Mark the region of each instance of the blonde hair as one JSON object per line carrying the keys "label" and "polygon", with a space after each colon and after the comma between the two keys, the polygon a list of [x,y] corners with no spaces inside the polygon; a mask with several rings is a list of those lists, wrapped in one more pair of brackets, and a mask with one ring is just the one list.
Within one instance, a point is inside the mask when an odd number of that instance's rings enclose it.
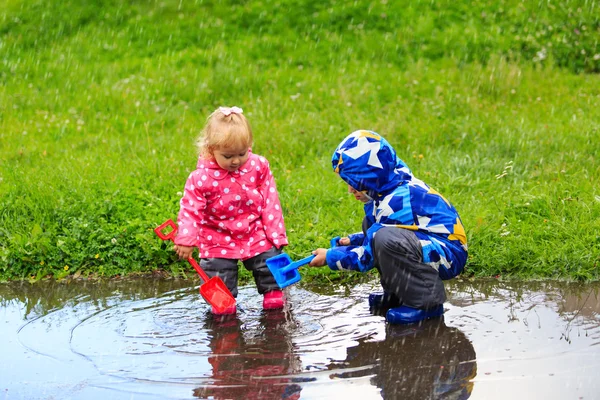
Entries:
{"label": "blonde hair", "polygon": [[245,117],[241,112],[233,112],[226,115],[224,114],[221,107],[211,114],[208,118],[205,126],[196,142],[201,156],[208,157],[213,155],[214,150],[224,149],[235,146],[251,147],[253,140],[252,131],[249,123]]}

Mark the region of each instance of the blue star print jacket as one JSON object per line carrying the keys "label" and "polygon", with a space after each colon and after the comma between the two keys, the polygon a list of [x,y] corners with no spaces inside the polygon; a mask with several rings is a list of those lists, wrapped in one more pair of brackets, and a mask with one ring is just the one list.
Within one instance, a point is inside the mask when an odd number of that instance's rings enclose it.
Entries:
{"label": "blue star print jacket", "polygon": [[327,265],[334,270],[345,269],[356,270],[364,272],[374,267],[374,260],[371,246],[372,240],[377,231],[383,227],[394,227],[414,231],[422,246],[424,262],[436,269],[442,279],[449,279],[461,273],[467,261],[467,243],[465,231],[457,211],[445,198],[422,181],[414,177],[407,165],[397,157],[395,150],[383,137],[373,131],[359,130],[346,137],[336,149],[332,158],[332,164],[335,172],[349,185],[359,191],[366,193],[372,200],[363,206],[369,227],[366,234],[360,233],[349,235],[351,245],[330,248],[327,252]]}

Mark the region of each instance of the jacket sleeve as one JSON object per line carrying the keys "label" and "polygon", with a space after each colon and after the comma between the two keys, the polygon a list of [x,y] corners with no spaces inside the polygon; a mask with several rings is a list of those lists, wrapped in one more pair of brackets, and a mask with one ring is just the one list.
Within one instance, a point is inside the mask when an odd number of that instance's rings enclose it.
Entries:
{"label": "jacket sleeve", "polygon": [[259,189],[264,200],[261,216],[265,233],[268,239],[278,250],[284,246],[288,245],[288,241],[280,202],[274,178],[271,171],[267,159],[261,158],[261,163],[264,163],[264,171],[262,175],[262,181]]}
{"label": "jacket sleeve", "polygon": [[186,182],[183,196],[180,201],[180,209],[177,220],[178,224],[178,229],[177,234],[174,240],[174,244],[192,247],[198,246],[199,242],[199,229],[202,218],[202,213],[206,206],[206,201],[202,194],[198,191],[197,180],[197,176],[196,172],[192,172],[189,176]]}
{"label": "jacket sleeve", "polygon": [[326,256],[326,261],[330,269],[335,270],[353,270],[362,272],[366,272],[374,267],[374,259],[371,244],[373,235],[384,226],[377,223],[368,228],[366,235],[362,234],[356,234],[352,235],[351,241],[356,241],[362,236],[362,243],[359,245],[339,246],[328,249]]}
{"label": "jacket sleeve", "polygon": [[356,233],[348,235],[348,237],[350,241],[350,245],[354,245],[355,246],[359,245],[363,243],[365,237],[364,233],[360,232],[358,233]]}

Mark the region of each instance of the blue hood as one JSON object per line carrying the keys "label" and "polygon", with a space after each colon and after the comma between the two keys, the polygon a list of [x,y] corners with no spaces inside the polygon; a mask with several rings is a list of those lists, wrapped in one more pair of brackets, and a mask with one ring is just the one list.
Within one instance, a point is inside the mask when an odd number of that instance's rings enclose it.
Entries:
{"label": "blue hood", "polygon": [[403,182],[410,181],[413,177],[409,168],[398,158],[394,149],[383,137],[372,131],[358,130],[347,136],[337,147],[332,158],[332,165],[335,172],[349,185],[359,191],[364,192],[373,199],[378,199],[390,193]]}

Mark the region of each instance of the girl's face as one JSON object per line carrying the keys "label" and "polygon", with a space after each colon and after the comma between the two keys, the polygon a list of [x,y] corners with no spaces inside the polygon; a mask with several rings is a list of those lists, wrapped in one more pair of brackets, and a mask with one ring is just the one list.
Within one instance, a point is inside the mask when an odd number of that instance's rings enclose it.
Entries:
{"label": "girl's face", "polygon": [[218,149],[213,151],[213,155],[217,163],[221,168],[232,172],[235,171],[246,162],[249,156],[248,147],[244,146],[233,146],[231,147]]}
{"label": "girl's face", "polygon": [[355,198],[357,200],[362,202],[363,203],[368,203],[371,199],[367,194],[362,192],[358,191],[349,185],[348,186],[348,192],[352,194]]}

